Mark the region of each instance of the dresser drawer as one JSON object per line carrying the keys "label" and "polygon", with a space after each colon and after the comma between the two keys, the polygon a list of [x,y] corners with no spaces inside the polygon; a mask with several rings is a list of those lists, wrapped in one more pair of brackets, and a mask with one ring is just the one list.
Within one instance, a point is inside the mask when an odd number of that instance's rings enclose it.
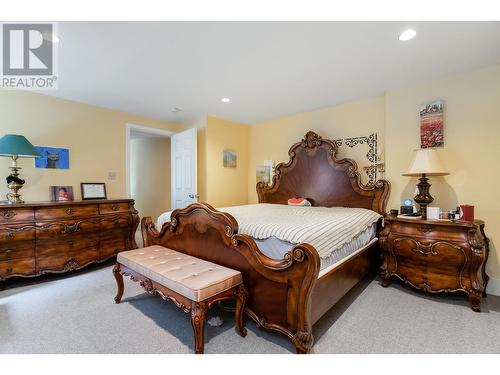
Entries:
{"label": "dresser drawer", "polygon": [[37,241],[43,240],[56,239],[64,240],[70,237],[73,237],[78,234],[87,234],[99,231],[100,225],[98,217],[92,219],[72,220],[68,220],[46,223],[37,223],[36,233]]}
{"label": "dresser drawer", "polygon": [[121,203],[104,203],[99,205],[99,212],[102,214],[116,213],[125,212],[129,212],[129,203],[123,202]]}
{"label": "dresser drawer", "polygon": [[37,256],[37,272],[62,272],[71,271],[82,267],[90,263],[97,261],[99,256],[99,246],[95,246],[90,248],[72,251],[62,254],[45,255]]}
{"label": "dresser drawer", "polygon": [[19,221],[34,221],[34,210],[31,208],[10,208],[2,207],[0,210],[0,223],[12,222]]}
{"label": "dresser drawer", "polygon": [[35,220],[57,219],[66,218],[98,215],[98,207],[96,203],[92,205],[68,205],[52,207],[36,208],[35,211]]}
{"label": "dresser drawer", "polygon": [[34,257],[35,241],[23,241],[21,242],[17,242],[10,244],[3,244],[0,248],[0,261],[5,261],[14,259]]}
{"label": "dresser drawer", "polygon": [[36,231],[34,225],[30,225],[15,224],[7,226],[0,224],[0,246],[6,246],[15,242],[22,241],[28,241],[35,240],[35,235]]}
{"label": "dresser drawer", "polygon": [[113,238],[102,239],[100,245],[100,259],[103,260],[115,255],[119,252],[126,250],[125,244],[125,240],[124,235]]}
{"label": "dresser drawer", "polygon": [[391,232],[393,233],[411,237],[416,236],[425,237],[429,239],[440,239],[445,238],[452,241],[467,241],[467,230],[459,226],[447,226],[431,225],[419,223],[410,223],[406,222],[391,222]]}
{"label": "dresser drawer", "polygon": [[3,278],[18,275],[31,275],[35,274],[35,258],[25,258],[23,259],[3,261],[0,261],[0,278]]}
{"label": "dresser drawer", "polygon": [[117,216],[113,216],[103,217],[101,220],[101,224],[100,229],[103,231],[114,230],[112,229],[126,228],[130,226],[131,224],[131,216],[129,215],[115,215]]}
{"label": "dresser drawer", "polygon": [[96,232],[95,234],[81,234],[70,237],[59,238],[54,240],[49,240],[39,241],[36,245],[36,252],[37,256],[55,255],[94,247],[99,245],[99,236]]}

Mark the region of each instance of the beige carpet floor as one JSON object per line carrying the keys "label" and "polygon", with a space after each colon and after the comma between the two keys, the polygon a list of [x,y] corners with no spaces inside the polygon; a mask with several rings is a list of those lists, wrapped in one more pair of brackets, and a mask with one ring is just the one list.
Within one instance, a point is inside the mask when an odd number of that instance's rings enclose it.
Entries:
{"label": "beige carpet floor", "polygon": [[[137,283],[126,281],[124,301],[116,306],[113,301],[116,287],[110,263],[71,274],[51,276],[27,280],[8,280],[0,285],[0,353],[193,353],[193,337],[189,316],[169,302],[144,293]],[[388,288],[382,288],[376,278],[361,283],[333,308],[314,326],[315,344],[313,352],[318,353],[500,353],[500,297],[489,296],[483,304],[481,313],[474,313],[461,295],[437,296],[421,293],[395,282]],[[214,308],[209,315],[220,315],[224,321],[222,327],[206,327],[205,353],[294,353],[294,348],[283,335],[262,330],[247,318],[248,336],[243,339],[235,333],[233,316]]]}

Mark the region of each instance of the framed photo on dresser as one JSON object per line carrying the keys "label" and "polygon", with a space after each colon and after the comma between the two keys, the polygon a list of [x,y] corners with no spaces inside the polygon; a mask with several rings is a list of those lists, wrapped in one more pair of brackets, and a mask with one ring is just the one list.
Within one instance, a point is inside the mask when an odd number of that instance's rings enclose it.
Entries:
{"label": "framed photo on dresser", "polygon": [[99,199],[107,199],[107,197],[105,183],[81,183],[81,192],[82,200]]}
{"label": "framed photo on dresser", "polygon": [[73,188],[72,186],[51,186],[49,187],[50,199],[52,201],[73,201],[74,199]]}

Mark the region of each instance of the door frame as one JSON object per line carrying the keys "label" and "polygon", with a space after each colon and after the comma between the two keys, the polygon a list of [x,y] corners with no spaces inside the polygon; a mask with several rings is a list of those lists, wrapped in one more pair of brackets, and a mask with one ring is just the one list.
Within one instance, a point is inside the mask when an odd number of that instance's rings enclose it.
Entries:
{"label": "door frame", "polygon": [[[135,131],[139,131],[142,133],[146,133],[162,137],[170,137],[177,132],[167,130],[139,125],[130,123],[126,123],[125,129],[126,147],[126,156],[125,160],[126,166],[126,171],[125,175],[126,181],[126,194],[127,198],[131,198],[130,170],[130,161],[131,157],[130,152],[131,132],[135,130]],[[170,168],[170,165],[167,167]]]}

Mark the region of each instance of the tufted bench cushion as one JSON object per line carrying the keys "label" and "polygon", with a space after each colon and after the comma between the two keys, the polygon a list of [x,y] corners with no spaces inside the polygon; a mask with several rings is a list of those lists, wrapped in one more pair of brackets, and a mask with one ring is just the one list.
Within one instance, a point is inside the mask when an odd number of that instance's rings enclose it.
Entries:
{"label": "tufted bench cushion", "polygon": [[242,283],[242,277],[240,272],[157,245],[135,250],[120,252],[117,257],[117,262],[186,297],[197,302],[202,301]]}

